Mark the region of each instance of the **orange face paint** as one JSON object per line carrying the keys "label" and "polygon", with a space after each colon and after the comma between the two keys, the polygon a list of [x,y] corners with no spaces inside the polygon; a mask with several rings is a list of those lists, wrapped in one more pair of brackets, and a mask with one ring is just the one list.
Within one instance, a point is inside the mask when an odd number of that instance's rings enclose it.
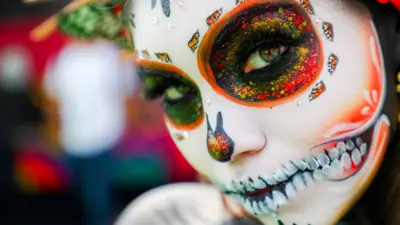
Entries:
{"label": "orange face paint", "polygon": [[[159,93],[156,95],[164,95],[163,103],[166,121],[175,128],[181,130],[192,130],[198,127],[204,121],[204,116],[200,94],[194,81],[184,72],[178,68],[170,64],[162,63],[143,59],[138,61],[138,65],[139,71],[146,85],[150,92]],[[177,95],[181,95],[184,97],[179,97],[178,100],[173,99],[169,101],[165,96],[165,90],[171,87],[176,88]],[[185,95],[190,95],[190,98],[186,98]]]}
{"label": "orange face paint", "polygon": [[[301,94],[318,79],[323,63],[322,51],[319,37],[314,31],[313,25],[304,9],[299,5],[260,1],[248,1],[239,5],[216,21],[205,35],[198,50],[198,66],[202,75],[217,93],[232,101],[243,105],[255,107],[272,107],[289,101]],[[257,55],[260,50],[276,54],[261,55],[264,59]],[[250,66],[251,70],[244,70],[243,66]],[[289,49],[285,52],[280,52],[281,49]],[[244,64],[250,61],[250,65]]]}

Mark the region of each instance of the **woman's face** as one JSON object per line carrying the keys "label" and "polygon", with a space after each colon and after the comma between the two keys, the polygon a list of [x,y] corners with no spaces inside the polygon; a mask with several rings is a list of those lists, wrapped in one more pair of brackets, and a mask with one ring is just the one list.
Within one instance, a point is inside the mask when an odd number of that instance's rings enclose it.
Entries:
{"label": "woman's face", "polygon": [[159,0],[146,1],[138,0],[133,3],[135,44],[139,54],[139,69],[146,86],[145,94],[149,99],[162,96],[166,122],[171,134],[182,153],[198,172],[208,177],[222,191],[238,201],[246,210],[267,224],[332,224],[342,217],[368,186],[381,162],[389,137],[389,120],[381,111],[386,90],[385,76],[379,42],[368,11],[362,7],[337,0],[185,0],[181,1]]}

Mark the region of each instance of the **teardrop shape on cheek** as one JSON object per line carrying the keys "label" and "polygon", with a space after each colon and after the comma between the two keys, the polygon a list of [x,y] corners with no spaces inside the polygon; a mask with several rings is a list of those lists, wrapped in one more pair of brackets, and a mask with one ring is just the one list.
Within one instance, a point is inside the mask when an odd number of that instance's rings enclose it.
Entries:
{"label": "teardrop shape on cheek", "polygon": [[215,160],[221,162],[227,162],[231,160],[232,155],[234,151],[234,143],[233,141],[227,134],[224,130],[223,126],[223,122],[222,113],[218,111],[215,132],[212,128],[209,121],[208,114],[206,115],[207,119],[207,146],[209,155]]}

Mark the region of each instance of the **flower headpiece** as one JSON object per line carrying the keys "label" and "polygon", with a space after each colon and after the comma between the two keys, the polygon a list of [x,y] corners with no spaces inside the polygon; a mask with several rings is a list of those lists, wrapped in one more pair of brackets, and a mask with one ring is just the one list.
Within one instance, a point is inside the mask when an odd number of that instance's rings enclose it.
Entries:
{"label": "flower headpiece", "polygon": [[132,38],[130,31],[130,26],[134,26],[131,14],[126,13],[126,6],[127,2],[123,0],[115,0],[111,2],[84,0],[75,0],[60,12],[46,21],[31,32],[31,38],[36,41],[39,41],[44,39],[56,30],[58,30],[70,37],[84,41],[92,41],[98,39],[108,40],[116,43],[121,49],[129,51],[133,51],[134,49]]}

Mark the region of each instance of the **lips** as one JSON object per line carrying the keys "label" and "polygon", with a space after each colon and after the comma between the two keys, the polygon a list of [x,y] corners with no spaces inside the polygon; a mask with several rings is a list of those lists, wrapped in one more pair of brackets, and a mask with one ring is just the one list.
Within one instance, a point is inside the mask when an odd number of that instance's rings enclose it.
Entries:
{"label": "lips", "polygon": [[225,193],[233,198],[242,204],[247,212],[256,215],[272,213],[276,213],[282,205],[286,204],[299,193],[303,190],[312,186],[317,181],[324,180],[337,182],[345,180],[353,176],[361,169],[368,158],[373,137],[378,136],[373,132],[379,122],[375,122],[369,128],[356,136],[348,137],[343,139],[330,142],[320,146],[316,149],[311,151],[311,155],[307,158],[299,160],[287,162],[280,168],[273,173],[260,175],[255,177],[250,177],[244,180],[228,182],[225,186]]}

